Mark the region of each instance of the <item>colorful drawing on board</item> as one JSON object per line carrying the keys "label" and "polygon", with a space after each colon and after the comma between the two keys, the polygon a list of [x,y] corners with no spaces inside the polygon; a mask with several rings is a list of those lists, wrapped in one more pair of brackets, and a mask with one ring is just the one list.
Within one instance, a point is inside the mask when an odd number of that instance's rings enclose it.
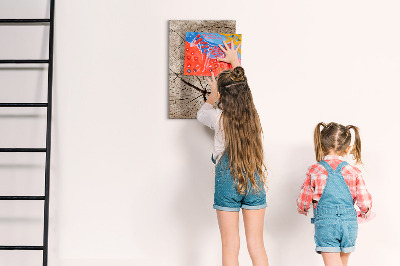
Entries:
{"label": "colorful drawing on board", "polygon": [[[228,69],[232,69],[232,65],[221,61],[218,61],[217,58],[224,57],[224,53],[218,45],[221,44],[224,48],[224,40],[230,47],[230,42],[233,41],[235,48],[241,43],[241,34],[208,33],[196,32],[186,32],[185,45],[184,75],[207,76],[211,76],[212,71],[216,77],[221,71]],[[239,60],[241,60],[241,47],[238,51]]]}

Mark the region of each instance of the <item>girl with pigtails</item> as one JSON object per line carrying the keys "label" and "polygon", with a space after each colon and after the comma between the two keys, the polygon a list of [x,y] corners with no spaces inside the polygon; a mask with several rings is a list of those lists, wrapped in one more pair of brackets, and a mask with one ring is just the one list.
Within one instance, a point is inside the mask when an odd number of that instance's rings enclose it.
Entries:
{"label": "girl with pigtails", "polygon": [[265,209],[267,207],[265,189],[266,177],[262,141],[262,129],[259,117],[253,102],[252,95],[243,69],[240,65],[238,58],[238,52],[239,46],[235,48],[233,42],[229,45],[224,42],[225,47],[220,45],[221,50],[225,53],[225,57],[218,60],[232,64],[233,69],[222,71],[216,80],[212,72],[212,79],[207,79],[211,87],[211,93],[209,97],[197,113],[197,119],[203,124],[215,130],[214,139],[214,149],[211,159],[215,165],[215,186],[213,207],[216,211],[222,242],[222,266],[228,266],[239,265],[238,259],[239,249],[239,212],[242,208],[247,246],[253,265],[260,266],[268,266],[267,254],[264,247],[263,232]]}
{"label": "girl with pigtails", "polygon": [[[316,245],[316,252],[322,255],[325,265],[332,266],[347,266],[350,253],[354,251],[358,231],[357,212],[354,207],[355,202],[360,210],[360,216],[366,219],[371,215],[372,200],[371,195],[367,190],[360,170],[355,166],[349,164],[343,157],[351,153],[357,164],[362,164],[361,155],[361,143],[359,129],[352,125],[346,126],[333,122],[326,124],[321,122],[316,127],[314,133],[314,144],[317,163],[309,167],[306,179],[303,184],[297,201],[298,213],[306,215],[312,203],[314,216],[311,221],[315,226],[315,233],[314,238]],[[354,131],[354,145],[351,147],[351,131]]]}

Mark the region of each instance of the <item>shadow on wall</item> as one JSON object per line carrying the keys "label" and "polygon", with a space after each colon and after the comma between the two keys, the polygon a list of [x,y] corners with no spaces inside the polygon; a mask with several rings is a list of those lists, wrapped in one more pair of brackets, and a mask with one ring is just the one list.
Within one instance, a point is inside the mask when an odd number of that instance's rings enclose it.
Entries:
{"label": "shadow on wall", "polygon": [[186,154],[185,158],[182,162],[183,167],[182,171],[185,177],[180,185],[179,193],[176,196],[173,215],[177,218],[183,239],[184,243],[181,245],[184,249],[179,252],[182,254],[182,265],[203,266],[201,258],[205,256],[200,252],[206,248],[204,244],[212,231],[209,229],[216,227],[217,223],[215,213],[212,208],[214,187],[214,174],[213,169],[214,165],[211,161],[211,155],[210,150],[204,144],[204,138],[200,141],[195,137],[205,133],[210,142],[213,143],[213,131],[200,124],[186,123],[179,137]]}
{"label": "shadow on wall", "polygon": [[[305,158],[305,154],[313,155],[310,147],[304,146],[291,146],[290,149],[282,148],[280,151],[291,151],[291,153],[280,154],[278,152],[273,155],[278,160],[272,159],[271,162],[275,161],[273,168],[280,169],[279,173],[275,172],[271,169],[273,174],[270,176],[268,185],[270,189],[267,194],[267,199],[269,206],[267,209],[265,232],[268,239],[274,241],[272,246],[266,240],[266,246],[285,247],[285,249],[290,250],[293,256],[288,257],[287,254],[278,250],[271,250],[272,260],[279,265],[287,265],[288,261],[293,260],[289,257],[302,257],[305,255],[300,253],[299,245],[308,245],[308,240],[313,241],[313,228],[310,223],[310,214],[306,217],[298,214],[296,202],[301,186],[304,181],[306,171],[312,162],[312,158]],[[303,228],[309,228],[306,232]],[[314,246],[310,246],[311,252]]]}

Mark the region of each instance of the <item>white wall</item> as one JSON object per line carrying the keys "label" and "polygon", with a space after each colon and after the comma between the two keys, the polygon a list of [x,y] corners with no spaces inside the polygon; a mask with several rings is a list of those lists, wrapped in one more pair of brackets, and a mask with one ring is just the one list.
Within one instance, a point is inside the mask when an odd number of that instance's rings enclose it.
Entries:
{"label": "white wall", "polygon": [[[212,208],[213,196],[213,165],[210,160],[213,133],[195,120],[168,120],[168,19],[236,19],[237,32],[243,34],[243,62],[265,133],[266,162],[270,170],[268,200],[265,227],[265,241],[271,265],[322,265],[322,258],[314,253],[313,230],[309,218],[297,214],[295,201],[308,166],[314,162],[312,135],[314,127],[319,121],[358,125],[361,129],[366,183],[373,196],[377,218],[372,222],[360,226],[357,250],[351,257],[351,265],[393,265],[399,245],[397,197],[400,180],[398,176],[399,89],[400,53],[400,38],[398,32],[400,4],[396,1],[233,1],[142,1],[58,0],[56,6],[54,107],[51,194],[50,265],[72,266],[145,265],[187,266],[220,265],[220,241],[215,212]],[[7,8],[0,8],[2,17],[26,17],[34,13],[45,16],[46,4],[17,10],[29,1],[3,1]],[[14,45],[6,52],[0,51],[2,57],[20,56],[23,50],[32,50],[32,57],[38,55],[33,51],[41,47],[28,41],[20,42],[21,47]],[[3,92],[15,84],[15,79],[2,73],[1,95],[11,100],[27,93]],[[1,137],[19,144],[12,130],[23,128],[22,124],[2,124]],[[28,131],[28,145],[41,145],[41,130],[32,123]],[[243,228],[241,227],[242,246],[240,261],[242,265],[252,265],[246,250]],[[32,76],[35,91],[44,86],[40,74],[36,76]],[[15,186],[26,183],[8,180],[1,187]],[[0,35],[3,43],[14,35],[9,31]],[[16,256],[22,266],[29,261]],[[8,233],[4,238],[10,242],[14,236]],[[1,122],[11,123],[9,118],[0,117]],[[32,97],[39,101],[41,93],[37,92]],[[17,75],[18,71],[8,70],[9,75]],[[43,39],[47,31],[38,33]]]}

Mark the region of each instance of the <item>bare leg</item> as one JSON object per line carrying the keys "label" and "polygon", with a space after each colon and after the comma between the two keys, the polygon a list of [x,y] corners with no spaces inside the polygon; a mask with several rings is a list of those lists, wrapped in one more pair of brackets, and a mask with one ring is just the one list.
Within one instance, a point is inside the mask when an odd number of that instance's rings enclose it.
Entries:
{"label": "bare leg", "polygon": [[342,261],[340,255],[340,253],[336,253],[322,252],[322,256],[324,261],[325,266],[343,266]]}
{"label": "bare leg", "polygon": [[257,210],[251,210],[243,209],[243,218],[244,222],[247,245],[248,249],[252,262],[254,266],[268,266],[268,260],[264,245],[263,235],[265,208]]}
{"label": "bare leg", "polygon": [[351,253],[345,253],[341,252],[340,255],[342,262],[343,266],[347,266],[348,264],[349,257]]}
{"label": "bare leg", "polygon": [[239,264],[238,257],[240,245],[239,228],[239,212],[223,211],[217,210],[217,215],[220,232],[221,236],[222,248],[222,266],[238,266]]}

